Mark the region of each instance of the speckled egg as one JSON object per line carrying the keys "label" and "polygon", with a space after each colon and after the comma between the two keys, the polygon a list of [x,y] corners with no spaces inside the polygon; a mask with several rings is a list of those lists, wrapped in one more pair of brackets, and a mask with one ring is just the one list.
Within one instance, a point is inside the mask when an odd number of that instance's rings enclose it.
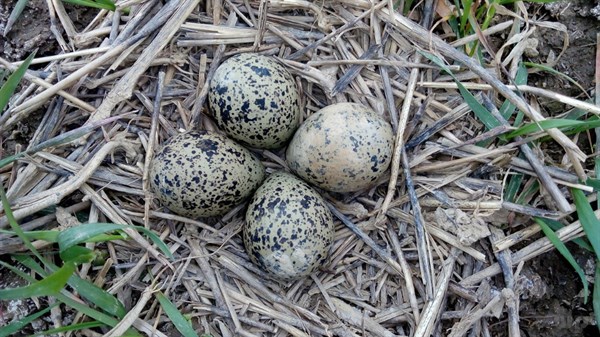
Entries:
{"label": "speckled egg", "polygon": [[262,182],[265,176],[265,170],[261,162],[246,149],[232,140],[223,135],[214,132],[202,131],[192,131],[172,137],[159,151],[155,156],[150,166],[150,184],[157,198],[168,208],[175,213],[192,218],[221,215],[229,211],[251,195]]}
{"label": "speckled egg", "polygon": [[327,258],[333,241],[334,227],[332,216],[322,197],[306,183],[290,174],[282,172],[277,172],[270,175],[256,192],[251,201],[246,214],[246,222],[243,232],[244,244],[252,262],[274,277],[281,280],[292,280],[308,275],[325,262]]}
{"label": "speckled egg", "polygon": [[299,125],[300,117],[300,107],[298,91],[293,78],[289,72],[271,57],[254,54],[239,54],[228,59],[219,66],[210,82],[208,96],[209,107],[218,126],[231,137],[247,145],[254,147],[271,149],[280,147],[289,140]]}
{"label": "speckled egg", "polygon": [[390,124],[378,114],[363,105],[354,103],[338,103],[324,108],[312,115],[299,127],[287,149],[287,161],[291,170],[307,181],[326,190],[337,192],[346,192],[357,191],[371,186],[388,169],[392,156],[394,135]]}

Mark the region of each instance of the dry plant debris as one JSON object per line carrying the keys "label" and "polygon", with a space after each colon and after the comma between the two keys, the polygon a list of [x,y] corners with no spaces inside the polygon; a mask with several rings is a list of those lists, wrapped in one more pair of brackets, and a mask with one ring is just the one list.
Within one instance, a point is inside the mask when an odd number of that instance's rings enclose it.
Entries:
{"label": "dry plant debris", "polygon": [[[570,222],[567,216],[574,210],[567,188],[591,189],[578,182],[589,176],[584,163],[587,156],[575,139],[555,129],[500,143],[493,140],[513,129],[495,109],[506,99],[524,113],[527,123],[545,121],[535,98],[544,97],[599,115],[600,107],[529,85],[515,88],[512,81],[525,54],[532,48],[527,39],[535,29],[554,29],[565,34],[558,23],[534,21],[522,5],[514,11],[498,6],[501,20],[479,33],[457,40],[433,9],[445,1],[424,1],[406,16],[401,15],[394,1],[339,0],[310,2],[298,0],[188,0],[161,2],[154,0],[122,0],[114,13],[103,10],[82,30],[77,32],[60,2],[48,2],[50,13],[68,34],[61,53],[33,60],[41,68],[27,73],[27,82],[0,118],[1,136],[6,137],[35,113],[44,117],[26,147],[32,148],[71,129],[116,117],[81,139],[32,154],[1,169],[0,175],[15,215],[25,230],[54,229],[79,225],[73,214],[85,214],[86,221],[138,225],[154,230],[167,243],[176,260],[168,261],[146,238],[135,231],[125,231],[130,239],[87,246],[106,253],[102,266],[84,265],[77,273],[116,295],[130,312],[114,330],[82,331],[87,336],[117,336],[131,326],[149,335],[162,336],[175,334],[152,292],[159,289],[190,319],[198,332],[219,336],[361,336],[490,336],[489,319],[502,317],[511,337],[519,336],[519,275],[524,263],[554,247],[528,219],[532,216],[560,219],[566,226],[556,233],[563,242],[584,235],[579,222]],[[334,102],[358,102],[370,107],[390,121],[397,134],[392,170],[371,189],[347,195],[323,193],[337,218],[334,244],[328,265],[310,277],[283,285],[250,264],[240,237],[245,204],[223,217],[200,220],[177,216],[160,207],[148,187],[148,164],[158,146],[182,130],[216,128],[206,111],[207,84],[219,63],[231,55],[254,51],[275,57],[292,72],[301,90],[304,117]],[[503,124],[487,132],[461,96],[454,81],[423,55],[436,55]],[[487,69],[457,48],[493,35],[501,36],[505,42],[489,57],[493,63]],[[540,192],[524,195],[519,205],[503,198],[508,177],[521,172],[524,189],[539,184]],[[559,166],[526,142],[549,135],[565,152]],[[269,171],[287,170],[282,151],[255,150]],[[25,250],[13,237],[0,236],[0,254]],[[18,65],[0,59],[1,67],[12,70]],[[0,217],[0,229],[8,226],[6,215]],[[3,147],[2,157],[14,154]]]}

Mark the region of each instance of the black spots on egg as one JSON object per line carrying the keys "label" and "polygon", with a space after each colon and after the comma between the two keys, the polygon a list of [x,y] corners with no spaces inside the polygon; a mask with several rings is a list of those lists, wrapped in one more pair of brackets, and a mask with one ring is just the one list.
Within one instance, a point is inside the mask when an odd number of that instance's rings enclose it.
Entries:
{"label": "black spots on egg", "polygon": [[222,105],[220,101],[219,103],[220,111],[220,115],[223,122],[225,124],[229,123],[231,120],[230,114],[231,110],[231,105],[224,103]]}
{"label": "black spots on egg", "polygon": [[217,68],[209,85],[208,100],[210,111],[218,126],[231,137],[249,146],[260,148],[278,148],[285,144],[292,136],[299,124],[301,111],[299,104],[299,96],[295,81],[289,72],[273,58],[256,54],[239,54],[228,59]]}
{"label": "black spots on egg", "polygon": [[[209,158],[211,158],[218,153],[219,149],[219,142],[213,139],[205,138],[199,138],[196,144],[195,144],[197,149],[202,152]],[[192,154],[196,153],[196,150],[191,150]]]}
{"label": "black spots on egg", "polygon": [[281,201],[282,200],[278,197],[274,198],[276,199],[270,200],[266,203],[267,207],[268,210],[272,212],[273,210],[274,212],[276,207]]}
{"label": "black spots on egg", "polygon": [[304,196],[300,202],[300,205],[305,209],[309,209],[311,204],[311,201],[315,199],[314,198],[310,196]]}
{"label": "black spots on egg", "polygon": [[372,164],[371,169],[374,173],[379,171],[379,170],[378,166],[379,162],[377,158],[378,157],[374,155],[372,156],[371,156],[370,160]]}
{"label": "black spots on egg", "polygon": [[[309,130],[313,127],[318,130],[320,130],[323,128],[322,117],[323,116],[317,115],[318,116],[314,118],[313,117],[310,125],[304,126],[303,127]],[[327,132],[330,130],[326,130]]]}
{"label": "black spots on egg", "polygon": [[308,185],[299,179],[287,173],[278,172],[271,175],[256,192],[250,203],[246,215],[246,224],[244,228],[244,244],[251,260],[261,268],[275,277],[284,280],[291,280],[307,275],[319,267],[323,259],[319,257],[328,255],[333,238],[333,221],[330,213],[321,196]]}
{"label": "black spots on egg", "polygon": [[258,159],[240,145],[224,136],[217,133],[204,131],[192,131],[172,137],[157,153],[150,166],[151,186],[161,204],[176,213],[193,218],[218,215],[224,214],[248,198],[264,179],[264,168]]}
{"label": "black spots on egg", "polygon": [[218,95],[223,95],[227,92],[228,88],[226,85],[222,85],[218,83],[214,89]]}
{"label": "black spots on egg", "polygon": [[247,113],[250,108],[250,102],[246,101],[243,101],[242,105],[241,110]]}
{"label": "black spots on egg", "polygon": [[264,110],[266,109],[265,102],[265,98],[259,98],[255,100],[254,103],[259,109]]}
{"label": "black spots on egg", "polygon": [[352,151],[356,153],[358,153],[360,149],[361,144],[360,140],[353,135],[351,135],[350,134],[349,139],[352,145]]}
{"label": "black spots on egg", "polygon": [[169,188],[164,187],[160,189],[160,193],[161,193],[167,196],[171,196],[173,195],[173,191]]}
{"label": "black spots on egg", "polygon": [[260,77],[270,77],[271,75],[271,71],[266,67],[261,67],[252,65],[250,68],[254,73]]}

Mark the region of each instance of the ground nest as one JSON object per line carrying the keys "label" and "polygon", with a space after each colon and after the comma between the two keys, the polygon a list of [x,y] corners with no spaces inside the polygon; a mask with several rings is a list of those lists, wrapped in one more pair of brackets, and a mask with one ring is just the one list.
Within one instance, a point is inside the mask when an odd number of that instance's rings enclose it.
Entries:
{"label": "ground nest", "polygon": [[[158,234],[175,257],[170,261],[142,232],[126,229],[122,240],[85,244],[99,255],[95,263],[81,265],[76,273],[117,297],[130,313],[114,327],[104,325],[76,332],[88,336],[119,336],[131,327],[148,336],[175,336],[179,334],[155,297],[159,290],[188,318],[198,334],[217,336],[520,336],[525,329],[520,318],[520,300],[536,296],[534,273],[526,268],[528,261],[555,248],[531,218],[553,219],[564,226],[555,232],[563,243],[584,235],[575,213],[570,187],[592,193],[592,188],[579,182],[594,176],[589,162],[591,135],[582,133],[574,137],[556,129],[508,137],[516,118],[541,124],[547,117],[544,102],[562,103],[565,113],[598,114],[600,109],[586,101],[530,86],[518,79],[522,62],[535,54],[534,32],[545,30],[564,42],[546,65],[554,66],[569,43],[568,34],[560,24],[534,18],[532,6],[501,7],[487,29],[458,38],[447,21],[454,9],[443,1],[425,1],[403,11],[405,1],[334,0],[330,1],[271,0],[179,1],[134,0],[117,2],[117,12],[102,10],[83,28],[78,30],[60,2],[50,2],[50,30],[63,51],[37,58],[1,118],[2,158],[29,149],[29,154],[0,169],[0,175],[16,218],[25,231],[64,229],[86,223],[112,223],[142,226]],[[188,129],[218,130],[207,109],[208,82],[219,64],[234,54],[250,52],[273,56],[292,73],[300,91],[303,119],[329,104],[355,101],[371,108],[391,122],[396,138],[391,169],[374,187],[353,194],[321,193],[334,208],[336,237],[327,264],[309,277],[288,283],[278,282],[251,264],[241,241],[246,203],[219,218],[191,219],[173,214],[159,204],[149,188],[148,166],[156,150],[170,137]],[[41,330],[90,320],[67,305],[57,306],[37,326]],[[252,149],[270,173],[286,169],[285,148],[273,151]],[[17,265],[12,254],[28,251],[18,239],[7,234],[0,237],[1,260]],[[38,239],[33,244],[59,265],[55,246]],[[55,302],[53,298],[38,298],[28,304],[36,311]],[[63,294],[95,307],[69,286]],[[2,68],[13,70],[19,65],[0,58]],[[487,117],[473,112],[474,104],[487,108]],[[3,212],[0,228],[8,229],[8,220]],[[37,329],[28,325],[25,335]],[[24,146],[15,140],[26,138]]]}

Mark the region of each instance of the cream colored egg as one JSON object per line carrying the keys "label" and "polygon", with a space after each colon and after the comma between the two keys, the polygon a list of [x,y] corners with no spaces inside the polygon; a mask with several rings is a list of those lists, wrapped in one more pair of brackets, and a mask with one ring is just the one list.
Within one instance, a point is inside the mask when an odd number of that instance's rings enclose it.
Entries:
{"label": "cream colored egg", "polygon": [[289,166],[292,171],[307,181],[326,190],[337,192],[346,192],[357,191],[371,186],[376,180],[382,176],[389,166],[392,156],[394,136],[391,126],[385,119],[363,105],[354,103],[339,103],[324,108],[312,115],[299,127],[288,147],[286,155]]}

